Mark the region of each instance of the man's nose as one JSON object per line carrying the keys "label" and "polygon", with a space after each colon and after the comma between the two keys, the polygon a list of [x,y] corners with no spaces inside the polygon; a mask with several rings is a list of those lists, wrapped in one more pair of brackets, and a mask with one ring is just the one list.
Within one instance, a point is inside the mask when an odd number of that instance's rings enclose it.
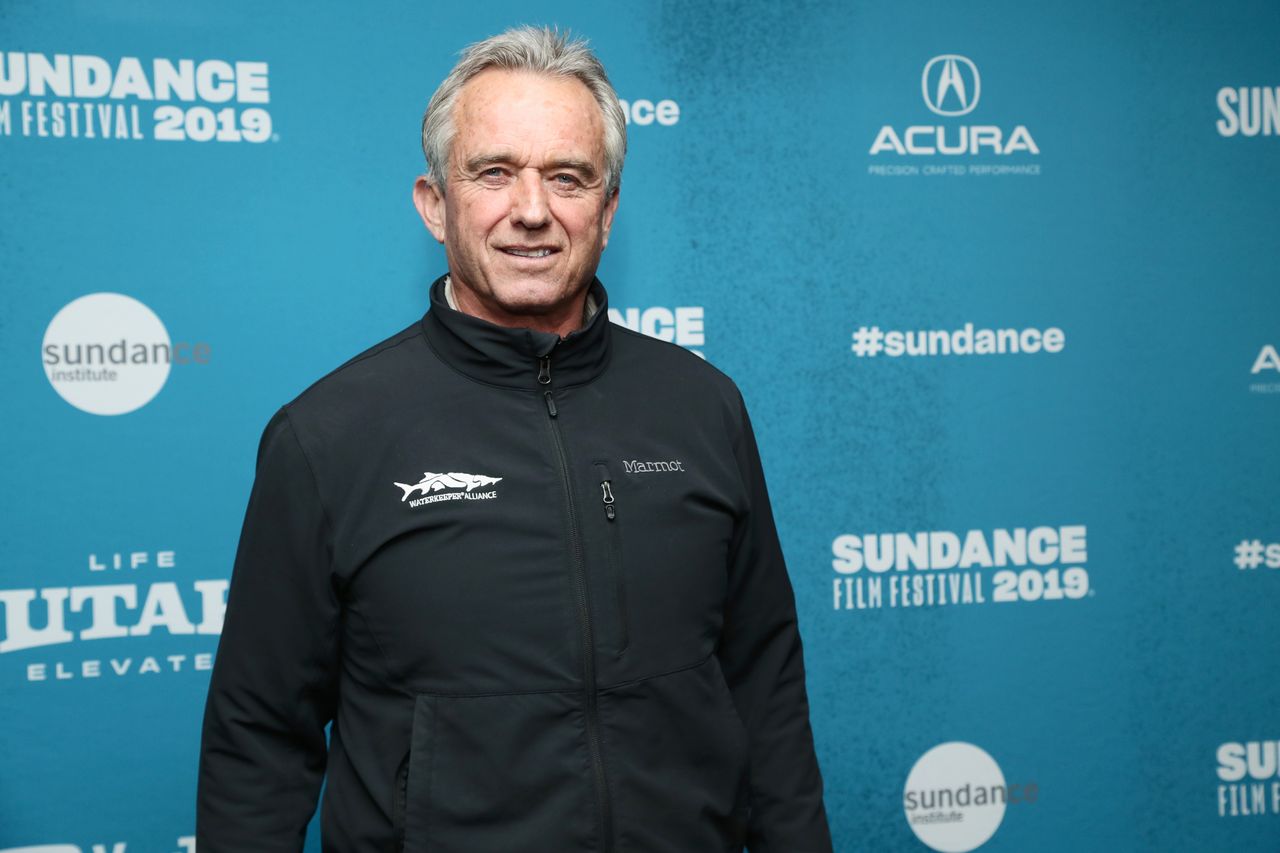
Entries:
{"label": "man's nose", "polygon": [[511,218],[514,223],[530,229],[540,228],[548,223],[550,216],[547,191],[540,174],[532,170],[518,172],[512,203]]}

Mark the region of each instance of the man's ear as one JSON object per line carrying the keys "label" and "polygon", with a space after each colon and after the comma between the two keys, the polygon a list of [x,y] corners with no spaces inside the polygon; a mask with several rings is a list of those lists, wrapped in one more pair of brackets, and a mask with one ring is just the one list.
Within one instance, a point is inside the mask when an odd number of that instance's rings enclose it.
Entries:
{"label": "man's ear", "polygon": [[607,247],[608,242],[613,220],[620,200],[620,187],[614,189],[605,206],[602,225],[603,234],[602,245],[602,250]]}
{"label": "man's ear", "polygon": [[430,179],[424,175],[416,178],[413,189],[413,201],[426,227],[437,241],[443,244],[445,240],[445,200],[442,190]]}

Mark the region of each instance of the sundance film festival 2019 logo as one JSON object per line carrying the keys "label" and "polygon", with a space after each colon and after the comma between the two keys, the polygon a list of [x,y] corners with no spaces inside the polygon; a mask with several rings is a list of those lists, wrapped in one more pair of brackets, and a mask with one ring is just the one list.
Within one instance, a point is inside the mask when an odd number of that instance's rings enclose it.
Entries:
{"label": "sundance film festival 2019 logo", "polygon": [[126,57],[111,59],[94,55],[0,51],[0,135],[53,139],[136,140],[263,143],[274,138],[271,115],[266,106],[270,100],[267,62]]}
{"label": "sundance film festival 2019 logo", "polygon": [[1087,563],[1087,530],[1084,524],[1013,529],[843,534],[832,541],[833,610],[913,609],[1029,602],[1056,602],[1084,599],[1092,594]]}
{"label": "sundance film festival 2019 logo", "polygon": [[1268,815],[1280,815],[1280,740],[1263,740],[1259,741],[1222,743],[1216,751],[1217,766],[1216,774],[1220,783],[1217,787],[1217,809],[1219,817],[1228,818]]}
{"label": "sundance film festival 2019 logo", "polygon": [[944,853],[968,853],[989,841],[1003,822],[1008,808],[1035,804],[1040,796],[1036,782],[1009,784],[1000,766],[986,751],[973,744],[955,741],[941,744],[925,752],[911,769],[903,790],[903,807],[908,825],[917,838],[930,849]]}
{"label": "sundance film festival 2019 logo", "polygon": [[1280,87],[1260,86],[1243,86],[1239,87],[1223,87],[1218,90],[1216,102],[1221,117],[1216,122],[1217,133],[1224,137],[1254,137],[1258,136],[1271,137],[1280,136]]}
{"label": "sundance film festival 2019 logo", "polygon": [[1018,124],[1009,129],[996,125],[951,121],[975,113],[983,92],[982,79],[977,66],[970,58],[956,54],[944,54],[931,58],[923,67],[920,84],[924,106],[941,119],[939,124],[914,124],[901,129],[888,123],[881,127],[869,149],[872,160],[868,167],[868,174],[886,177],[1040,175],[1040,164],[1032,159],[1039,157],[1040,149],[1026,125]]}
{"label": "sundance film festival 2019 logo", "polygon": [[66,402],[81,410],[95,415],[118,415],[132,412],[148,404],[167,383],[172,365],[208,365],[212,353],[209,343],[173,342],[160,318],[145,304],[124,294],[96,293],[77,298],[58,311],[46,329],[41,349],[42,361],[49,383]]}
{"label": "sundance film festival 2019 logo", "polygon": [[654,338],[675,343],[704,358],[704,354],[700,348],[706,344],[704,308],[700,306],[684,306],[674,307],[652,306],[647,308],[631,307],[609,309],[609,319],[613,323]]}

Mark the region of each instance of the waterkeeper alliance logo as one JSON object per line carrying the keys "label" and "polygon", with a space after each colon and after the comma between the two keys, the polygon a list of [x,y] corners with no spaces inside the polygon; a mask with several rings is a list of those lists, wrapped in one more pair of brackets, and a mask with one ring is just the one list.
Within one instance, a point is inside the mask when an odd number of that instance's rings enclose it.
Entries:
{"label": "waterkeeper alliance logo", "polygon": [[705,359],[705,355],[699,348],[705,346],[705,316],[703,306],[687,306],[671,307],[653,306],[645,308],[633,307],[608,309],[608,315],[611,322],[651,337],[678,344]]}
{"label": "waterkeeper alliance logo", "polygon": [[1216,752],[1217,766],[1216,773],[1220,783],[1217,787],[1217,807],[1219,817],[1226,818],[1267,815],[1280,815],[1280,740],[1221,743]]}
{"label": "waterkeeper alliance logo", "polygon": [[[976,605],[1083,599],[1092,594],[1087,563],[1087,530],[1083,524],[958,532],[946,531],[843,534],[832,540],[833,609],[851,611],[890,608],[927,608],[957,605]],[[982,570],[997,568],[992,574]]]}
{"label": "waterkeeper alliance logo", "polygon": [[940,744],[925,752],[910,770],[904,787],[903,804],[908,826],[920,841],[933,850],[945,853],[966,853],[986,844],[1003,822],[1008,808],[1036,803],[1040,794],[1036,782],[1009,784],[998,764],[986,751],[972,744],[958,741]]}
{"label": "waterkeeper alliance logo", "polygon": [[[407,501],[412,508],[434,503],[459,500],[491,500],[497,497],[496,490],[479,490],[483,487],[499,483],[504,478],[458,472],[442,473],[425,472],[421,480],[414,484],[395,482],[394,485],[402,490],[401,502]],[[422,494],[418,499],[409,500],[413,494]]]}
{"label": "waterkeeper alliance logo", "polygon": [[212,358],[209,343],[172,342],[162,320],[144,303],[119,293],[96,293],[77,298],[57,312],[46,329],[41,348],[42,363],[49,383],[66,402],[83,411],[98,415],[118,415],[132,412],[148,404],[167,383],[172,365],[206,365]]}
{"label": "waterkeeper alliance logo", "polygon": [[[109,657],[78,657],[71,651],[82,647],[78,644],[102,640],[147,638],[162,631],[172,636],[217,636],[221,634],[229,582],[225,579],[201,579],[183,583],[168,579],[181,570],[174,550],[137,550],[126,552],[87,555],[87,570],[92,576],[131,581],[139,577],[161,577],[149,583],[123,582],[0,590],[0,607],[3,611],[3,631],[0,635],[0,667],[12,660],[21,660],[23,674],[27,682],[53,682],[77,679],[98,679],[211,670],[215,640],[209,652],[192,654],[157,651],[153,640],[144,652],[119,651]],[[32,651],[64,646],[54,658],[42,656],[32,661]]]}
{"label": "waterkeeper alliance logo", "polygon": [[[924,107],[944,121],[938,124],[916,124],[900,128],[888,123],[881,127],[869,149],[872,160],[868,166],[868,174],[885,177],[950,176],[1040,175],[1040,164],[1033,159],[1039,156],[1040,150],[1029,129],[1024,124],[1016,124],[1011,129],[991,124],[972,124],[950,121],[974,114],[983,92],[982,79],[975,61],[958,54],[943,54],[932,58],[924,64],[920,84]],[[998,158],[996,162],[974,162],[989,157]],[[1017,154],[1016,162],[1006,159]],[[953,158],[950,163],[937,158]]]}
{"label": "waterkeeper alliance logo", "polygon": [[112,59],[93,55],[0,51],[0,136],[48,138],[260,143],[274,139],[271,114],[264,105],[270,102],[268,63],[259,61],[245,61],[123,57]]}

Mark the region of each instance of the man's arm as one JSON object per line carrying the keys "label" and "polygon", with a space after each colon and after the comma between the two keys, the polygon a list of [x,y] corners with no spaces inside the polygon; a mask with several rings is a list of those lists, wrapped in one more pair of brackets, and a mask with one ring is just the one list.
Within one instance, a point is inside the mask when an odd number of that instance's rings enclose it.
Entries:
{"label": "man's arm", "polygon": [[731,558],[725,624],[717,655],[749,738],[751,808],[748,842],[750,853],[830,853],[832,848],[822,796],[822,781],[816,759],[809,720],[800,637],[798,633],[793,594],[778,540],[754,436],[744,406],[733,448],[748,495],[749,506],[735,529]]}
{"label": "man's arm", "polygon": [[197,837],[201,853],[239,853],[301,850],[306,827],[314,811],[325,768],[327,749],[324,730],[335,708],[340,603],[330,581],[331,529],[317,493],[316,482],[285,409],[268,423],[259,450],[257,469],[231,581],[226,618],[211,679],[204,720],[198,784]]}

